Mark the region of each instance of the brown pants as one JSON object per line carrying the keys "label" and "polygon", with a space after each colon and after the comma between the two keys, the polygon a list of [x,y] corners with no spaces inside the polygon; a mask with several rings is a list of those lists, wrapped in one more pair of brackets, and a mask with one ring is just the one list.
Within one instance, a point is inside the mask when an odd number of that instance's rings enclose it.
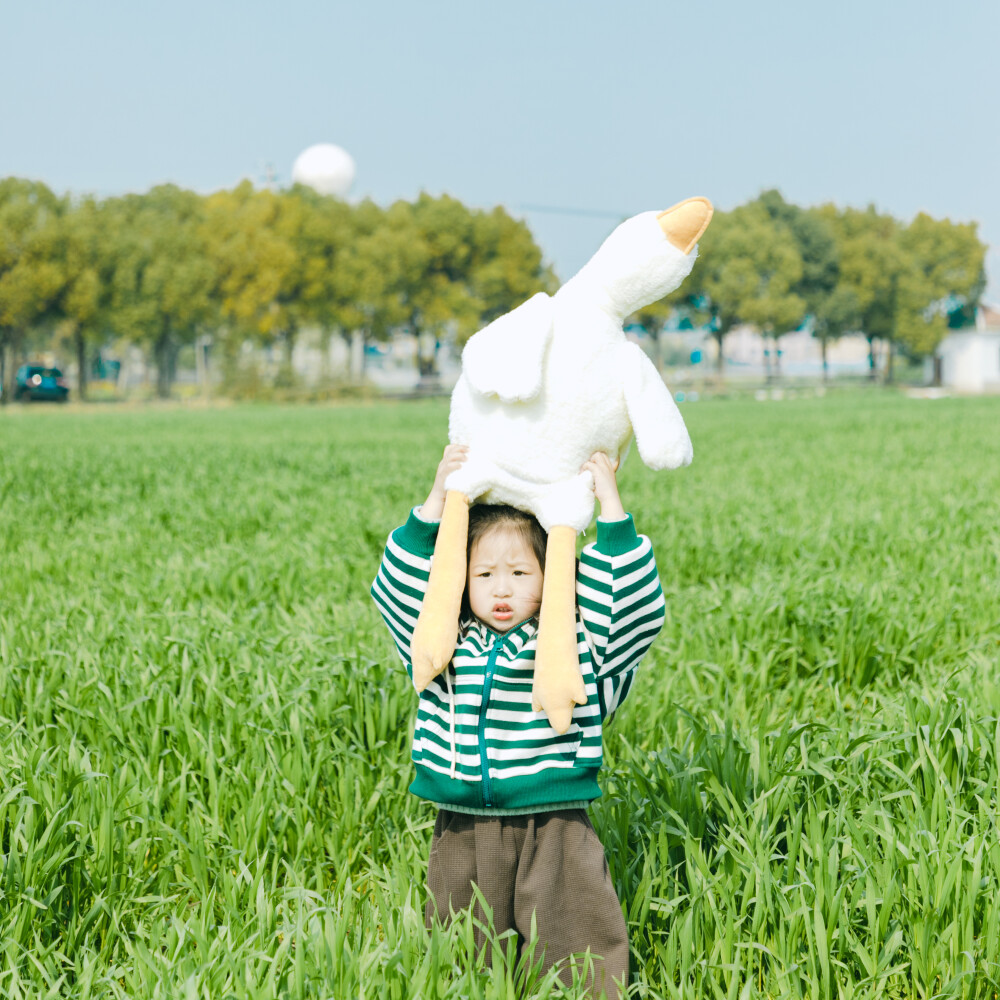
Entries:
{"label": "brown pants", "polygon": [[[524,956],[534,912],[539,944],[533,961],[538,961],[544,946],[544,970],[562,961],[558,978],[567,985],[572,984],[572,969],[563,960],[590,947],[594,975],[586,980],[595,998],[605,989],[609,998],[620,997],[616,980],[627,985],[629,964],[627,931],[602,845],[584,809],[568,809],[517,816],[476,816],[440,809],[436,820],[428,866],[428,886],[430,893],[424,918],[429,929],[435,916],[447,924],[452,912],[467,908],[474,898],[471,883],[476,883],[493,912],[493,926],[497,933],[513,928],[518,934],[518,960]],[[477,929],[477,946],[481,949],[486,942]],[[477,902],[474,917],[486,920]]]}

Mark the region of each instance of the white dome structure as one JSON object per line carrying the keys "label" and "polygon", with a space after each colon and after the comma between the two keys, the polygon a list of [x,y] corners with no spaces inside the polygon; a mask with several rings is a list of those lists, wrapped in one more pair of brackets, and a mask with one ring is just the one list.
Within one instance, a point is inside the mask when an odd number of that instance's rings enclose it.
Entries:
{"label": "white dome structure", "polygon": [[309,186],[322,194],[344,198],[354,182],[356,170],[353,158],[341,147],[326,142],[308,147],[297,157],[292,170],[292,181]]}

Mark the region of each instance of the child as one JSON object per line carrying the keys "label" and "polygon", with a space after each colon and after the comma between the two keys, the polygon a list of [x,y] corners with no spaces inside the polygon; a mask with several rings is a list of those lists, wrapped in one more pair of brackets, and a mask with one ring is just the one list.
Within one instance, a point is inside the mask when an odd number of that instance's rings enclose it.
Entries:
{"label": "child", "polygon": [[[591,472],[600,509],[596,542],[585,546],[577,570],[577,630],[580,665],[588,696],[588,704],[575,706],[572,725],[562,736],[552,729],[544,712],[531,711],[533,667],[547,536],[535,518],[511,507],[474,505],[470,508],[468,581],[453,662],[420,695],[412,752],[417,775],[409,790],[438,806],[428,868],[427,925],[471,904],[474,881],[491,907],[496,931],[515,928],[523,951],[534,914],[547,968],[559,962],[562,982],[570,985],[573,973],[564,960],[589,948],[594,959],[593,995],[616,996],[628,977],[628,936],[602,845],[586,813],[588,803],[601,794],[596,778],[602,762],[602,721],[625,700],[639,662],[664,623],[664,601],[649,540],[638,535],[621,504],[614,471],[606,455],[596,452],[582,468]],[[371,592],[412,678],[410,642],[424,595],[449,473],[463,464],[468,450],[454,445],[446,447],[428,498],[390,538]]]}

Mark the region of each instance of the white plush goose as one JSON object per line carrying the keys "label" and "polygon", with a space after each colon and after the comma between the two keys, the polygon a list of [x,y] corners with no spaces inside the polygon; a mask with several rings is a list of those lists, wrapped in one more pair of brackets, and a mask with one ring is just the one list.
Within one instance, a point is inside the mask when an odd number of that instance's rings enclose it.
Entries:
{"label": "white plush goose", "polygon": [[614,464],[624,455],[634,434],[642,461],[655,470],[690,464],[693,449],[683,420],[661,376],[640,348],[626,340],[622,326],[625,317],[677,288],[693,267],[697,242],[712,218],[712,205],[704,198],[691,198],[663,211],[642,213],[619,224],[587,264],[552,297],[541,292],[474,335],[464,348],[462,374],[452,394],[449,434],[452,443],[469,445],[468,460],[446,480],[448,492],[425,601],[412,642],[413,682],[419,692],[448,665],[453,654],[465,576],[469,501],[509,504],[534,514],[548,533],[533,690],[533,710],[544,710],[556,732],[565,732],[572,722],[573,705],[587,702],[576,650],[574,563],[576,534],[588,526],[595,510],[591,474],[578,471],[595,451],[605,451]]}

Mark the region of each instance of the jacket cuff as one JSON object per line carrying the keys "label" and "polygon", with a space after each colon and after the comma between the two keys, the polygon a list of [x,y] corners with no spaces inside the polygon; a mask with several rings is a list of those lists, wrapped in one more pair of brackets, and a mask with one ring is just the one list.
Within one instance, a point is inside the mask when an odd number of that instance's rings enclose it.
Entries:
{"label": "jacket cuff", "polygon": [[414,555],[430,558],[433,554],[440,521],[423,521],[416,513],[417,507],[411,511],[406,523],[393,531],[393,538],[402,548]]}
{"label": "jacket cuff", "polygon": [[624,519],[612,521],[597,520],[597,538],[595,547],[599,552],[612,556],[622,555],[638,547],[641,543],[640,539],[636,532],[631,514],[627,514]]}

